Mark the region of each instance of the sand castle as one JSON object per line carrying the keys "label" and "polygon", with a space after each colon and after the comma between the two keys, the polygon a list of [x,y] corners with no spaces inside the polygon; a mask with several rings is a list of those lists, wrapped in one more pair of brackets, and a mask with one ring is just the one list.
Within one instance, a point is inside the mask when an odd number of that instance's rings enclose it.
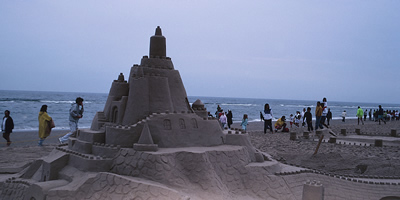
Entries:
{"label": "sand castle", "polygon": [[51,154],[36,161],[27,168],[2,183],[0,199],[177,199],[351,199],[379,199],[400,196],[400,185],[388,182],[373,182],[356,178],[336,177],[313,170],[284,164],[272,159],[268,154],[260,152],[252,146],[246,132],[239,130],[223,130],[217,120],[209,119],[203,103],[199,99],[190,106],[179,72],[175,70],[171,59],[166,56],[166,39],[162,35],[160,27],[156,27],[155,35],[150,38],[150,49],[149,56],[144,56],[140,64],[132,67],[127,82],[122,73],[113,82],[103,111],[97,113],[93,120],[91,128],[79,130],[76,137],[69,139],[68,145],[62,145],[53,150]]}

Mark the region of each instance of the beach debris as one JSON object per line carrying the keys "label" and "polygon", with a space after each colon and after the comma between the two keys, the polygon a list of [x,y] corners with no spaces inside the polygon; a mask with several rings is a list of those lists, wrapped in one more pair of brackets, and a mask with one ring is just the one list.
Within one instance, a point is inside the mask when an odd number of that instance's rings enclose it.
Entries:
{"label": "beach debris", "polygon": [[335,137],[337,137],[337,134],[330,129],[328,130],[329,134],[330,134]]}
{"label": "beach debris", "polygon": [[316,155],[319,149],[321,143],[324,137],[323,133],[320,137],[317,147],[313,155]]}

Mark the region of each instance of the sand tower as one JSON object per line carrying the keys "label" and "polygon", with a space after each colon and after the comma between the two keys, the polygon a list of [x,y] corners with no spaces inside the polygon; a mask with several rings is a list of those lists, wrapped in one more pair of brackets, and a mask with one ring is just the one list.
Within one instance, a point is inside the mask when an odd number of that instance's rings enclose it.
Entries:
{"label": "sand tower", "polygon": [[161,148],[176,147],[201,146],[213,146],[223,144],[223,139],[224,135],[217,121],[207,119],[207,115],[204,115],[205,109],[192,109],[189,103],[185,89],[178,70],[175,70],[171,58],[166,57],[166,39],[162,34],[161,27],[156,27],[155,35],[150,38],[150,47],[149,56],[143,56],[140,65],[134,65],[131,69],[128,81],[124,80],[122,73],[112,84],[106,104],[102,112],[98,112],[94,119],[90,130],[83,130],[80,134],[85,136],[82,140],[92,143],[103,143],[111,145],[119,145],[122,147],[131,147],[138,142],[144,127],[148,126],[146,134],[150,135],[156,145]]}

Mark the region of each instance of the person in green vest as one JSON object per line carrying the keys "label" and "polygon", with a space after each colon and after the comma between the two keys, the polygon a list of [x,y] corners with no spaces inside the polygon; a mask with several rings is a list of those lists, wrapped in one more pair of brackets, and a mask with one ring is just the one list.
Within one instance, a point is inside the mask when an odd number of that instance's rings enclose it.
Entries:
{"label": "person in green vest", "polygon": [[360,122],[361,121],[364,126],[363,118],[362,120],[364,114],[363,109],[360,108],[360,106],[358,106],[357,114],[356,115],[358,119],[358,126]]}

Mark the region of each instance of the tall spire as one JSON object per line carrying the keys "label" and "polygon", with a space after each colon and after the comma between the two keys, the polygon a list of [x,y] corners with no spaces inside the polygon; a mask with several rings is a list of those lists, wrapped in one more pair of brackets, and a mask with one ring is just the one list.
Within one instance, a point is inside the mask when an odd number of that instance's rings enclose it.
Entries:
{"label": "tall spire", "polygon": [[166,39],[162,34],[161,28],[158,25],[155,31],[155,35],[150,38],[150,47],[149,56],[152,57],[157,56],[162,57],[166,57]]}
{"label": "tall spire", "polygon": [[155,32],[155,36],[156,35],[162,36],[162,32],[160,27],[158,25]]}

